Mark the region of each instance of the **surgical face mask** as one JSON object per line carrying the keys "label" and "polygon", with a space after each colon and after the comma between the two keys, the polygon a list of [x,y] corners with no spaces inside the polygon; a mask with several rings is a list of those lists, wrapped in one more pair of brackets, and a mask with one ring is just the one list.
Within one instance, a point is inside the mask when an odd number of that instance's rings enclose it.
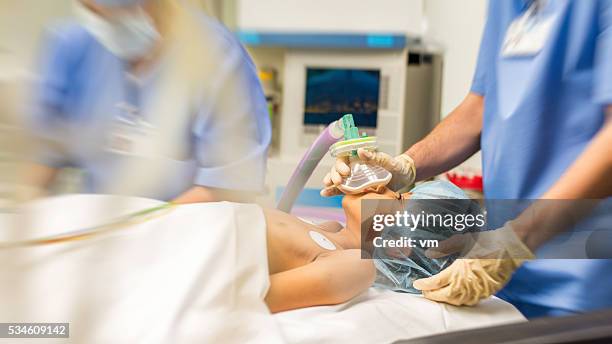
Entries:
{"label": "surgical face mask", "polygon": [[127,60],[132,60],[144,57],[148,53],[152,51],[160,36],[156,29],[150,17],[142,10],[128,14],[123,14],[111,20],[103,18],[80,4],[77,4],[75,9],[76,15],[80,22],[102,45],[119,58]]}

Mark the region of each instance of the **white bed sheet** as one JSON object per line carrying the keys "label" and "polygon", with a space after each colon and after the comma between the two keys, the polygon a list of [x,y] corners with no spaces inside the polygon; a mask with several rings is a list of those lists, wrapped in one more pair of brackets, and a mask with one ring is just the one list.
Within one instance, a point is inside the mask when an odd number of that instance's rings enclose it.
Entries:
{"label": "white bed sheet", "polygon": [[417,295],[401,293],[371,287],[367,292],[347,303],[337,306],[315,307],[276,314],[275,318],[283,332],[285,339],[290,343],[390,343],[398,340],[409,339],[452,331],[464,330],[525,321],[525,319],[516,308],[506,302],[494,297],[486,300],[475,307],[458,307],[434,302]]}
{"label": "white bed sheet", "polygon": [[[0,322],[70,322],[70,339],[43,339],[44,343],[141,343],[145,344],[188,343],[284,343],[281,332],[263,300],[269,284],[264,217],[259,206],[223,202],[180,206],[141,222],[131,224],[122,230],[86,240],[42,246],[0,250]],[[11,239],[44,236],[103,223],[120,215],[160,204],[144,199],[95,195],[75,195],[42,200],[23,208],[21,213],[0,214],[0,231],[12,232]],[[41,339],[19,339],[20,343],[41,343]],[[14,343],[15,339],[0,339],[0,343]]]}

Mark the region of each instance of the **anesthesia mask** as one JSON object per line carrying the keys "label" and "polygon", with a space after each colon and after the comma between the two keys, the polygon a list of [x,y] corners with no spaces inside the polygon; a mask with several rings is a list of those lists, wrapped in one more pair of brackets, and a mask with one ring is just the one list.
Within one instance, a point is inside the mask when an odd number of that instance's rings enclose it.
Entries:
{"label": "anesthesia mask", "polygon": [[336,158],[348,157],[351,173],[337,188],[346,194],[358,194],[367,190],[387,185],[390,181],[392,177],[390,172],[379,166],[364,163],[358,156],[357,149],[363,149],[373,151],[377,150],[377,142],[374,136],[369,137],[364,133],[360,137],[358,128],[355,126],[352,115],[348,114],[341,118],[341,124],[344,131],[344,140],[335,143],[330,149],[330,154]]}

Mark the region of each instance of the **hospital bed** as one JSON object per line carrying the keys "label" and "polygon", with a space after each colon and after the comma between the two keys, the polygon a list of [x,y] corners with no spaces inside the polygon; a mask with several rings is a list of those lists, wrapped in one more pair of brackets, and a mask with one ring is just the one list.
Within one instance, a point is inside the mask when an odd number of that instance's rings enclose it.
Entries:
{"label": "hospital bed", "polygon": [[[96,195],[71,195],[35,202],[32,209],[38,215],[30,219],[34,227],[70,230],[85,228],[144,209],[160,208],[160,214],[147,214],[146,222],[133,221],[128,228],[83,240],[36,248],[31,257],[26,257],[22,251],[0,252],[0,259],[16,264],[19,272],[32,271],[33,277],[27,281],[17,281],[4,264],[0,269],[0,322],[21,321],[70,321],[76,342],[133,342],[133,338],[149,338],[140,340],[147,343],[192,342],[318,343],[387,343],[454,331],[526,321],[512,305],[493,297],[474,307],[456,307],[430,301],[419,296],[372,288],[345,304],[302,309],[271,315],[263,302],[268,280],[264,235],[253,228],[260,225],[263,217],[257,207],[222,202],[178,207],[174,212],[165,213],[161,202],[146,199]],[[0,227],[6,230],[10,213],[0,215]],[[5,231],[0,241],[13,240],[19,234]],[[129,324],[130,331],[121,337],[119,330]],[[32,234],[39,237],[46,234],[35,230]],[[29,304],[16,302],[20,297]],[[241,225],[249,230],[240,232]]]}
{"label": "hospital bed", "polygon": [[543,318],[521,323],[497,326],[474,330],[457,331],[452,333],[423,337],[411,340],[398,341],[397,343],[414,344],[450,344],[474,342],[474,338],[486,338],[486,342],[490,344],[517,344],[521,343],[540,344],[605,344],[612,343],[612,309],[596,312],[571,316],[552,318]]}
{"label": "hospital bed", "polygon": [[417,295],[407,294],[374,288],[371,288],[365,293],[343,305],[320,307],[314,307],[276,314],[275,318],[281,327],[287,341],[293,343],[388,343],[430,335],[505,324],[525,322],[523,316],[511,305],[497,298],[491,298],[482,302],[477,307],[456,307],[434,302]]}

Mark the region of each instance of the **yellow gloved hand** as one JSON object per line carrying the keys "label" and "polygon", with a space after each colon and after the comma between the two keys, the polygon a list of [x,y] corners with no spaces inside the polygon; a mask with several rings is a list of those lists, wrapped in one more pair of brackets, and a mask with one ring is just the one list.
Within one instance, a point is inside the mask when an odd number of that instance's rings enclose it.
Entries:
{"label": "yellow gloved hand", "polygon": [[323,181],[325,188],[321,190],[320,194],[324,197],[328,197],[345,194],[336,187],[341,184],[344,179],[350,176],[351,170],[349,166],[349,157],[345,156],[343,157],[339,157],[337,158],[334,166],[332,167],[330,172],[324,177]]}
{"label": "yellow gloved hand", "polygon": [[429,299],[458,306],[465,305],[471,306],[476,304],[482,299],[487,298],[501,289],[510,280],[512,273],[526,261],[534,258],[533,254],[516,235],[510,225],[506,224],[503,228],[492,231],[470,234],[457,235],[441,243],[439,248],[434,251],[429,249],[426,255],[430,258],[437,258],[451,253],[462,247],[470,247],[463,259],[458,259],[437,275],[427,278],[416,280],[413,286],[423,292],[423,296]]}
{"label": "yellow gloved hand", "polygon": [[[392,178],[388,186],[392,190],[397,190],[411,185],[415,182],[416,174],[416,169],[415,164],[412,158],[405,154],[394,157],[382,152],[375,152],[359,149],[358,154],[359,158],[365,163],[382,167],[392,174]],[[325,187],[321,192],[322,197],[328,197],[343,194],[337,187],[350,174],[349,157],[343,157],[337,159],[335,164],[323,180]]]}

